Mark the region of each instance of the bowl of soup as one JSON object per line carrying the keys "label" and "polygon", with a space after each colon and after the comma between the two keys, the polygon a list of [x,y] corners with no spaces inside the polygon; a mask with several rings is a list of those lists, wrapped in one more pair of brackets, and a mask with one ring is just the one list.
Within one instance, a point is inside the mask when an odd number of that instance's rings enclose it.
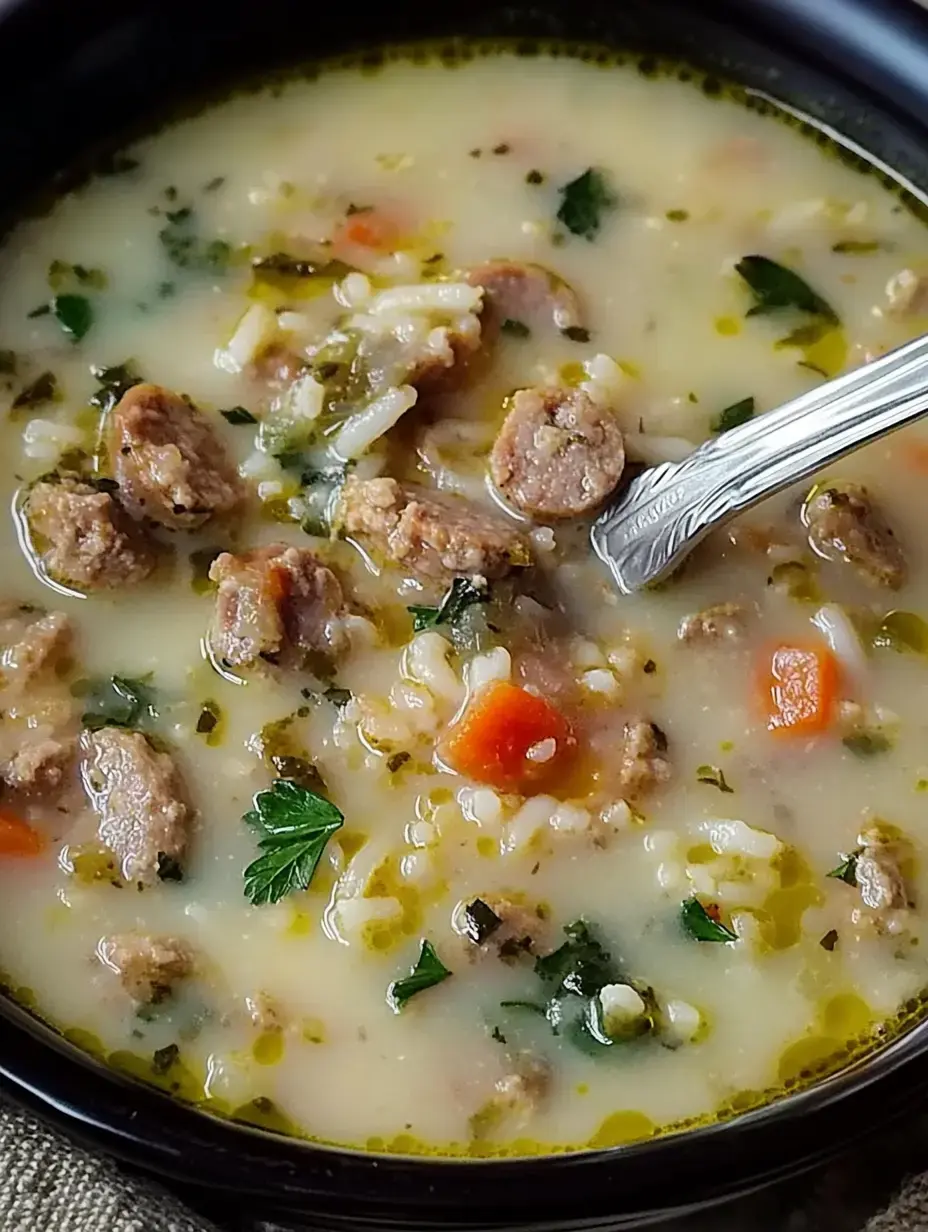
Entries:
{"label": "bowl of soup", "polygon": [[[525,15],[439,30],[418,13],[355,44],[334,28],[322,51],[285,4],[264,23],[296,22],[285,74],[250,43],[255,20],[233,10],[218,34],[231,86],[158,124],[214,75],[203,31],[177,50],[165,11],[116,23],[105,10],[63,37],[56,119],[36,104],[33,146],[2,135],[23,176],[0,252],[0,559],[0,932],[6,1080],[21,1096],[58,1107],[109,1147],[175,1175],[272,1197],[279,1206],[423,1226],[482,1226],[502,1211],[518,1226],[591,1226],[718,1197],[814,1159],[918,1089],[926,1001],[928,569],[922,529],[928,434],[916,424],[710,536],[675,578],[647,592],[620,597],[589,545],[590,521],[644,468],[684,458],[705,442],[921,334],[928,319],[925,159],[917,138],[837,86],[825,107],[815,72],[700,16],[665,25],[635,5],[606,28]],[[96,139],[138,125],[36,197],[37,184]],[[87,135],[61,141],[61,112],[84,97]],[[9,19],[10,47],[29,40],[29,6]]]}

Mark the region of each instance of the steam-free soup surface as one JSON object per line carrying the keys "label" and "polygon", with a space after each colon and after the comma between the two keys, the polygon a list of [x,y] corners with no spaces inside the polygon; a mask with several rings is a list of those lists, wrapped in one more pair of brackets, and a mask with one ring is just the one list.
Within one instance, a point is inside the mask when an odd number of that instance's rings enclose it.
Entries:
{"label": "steam-free soup surface", "polygon": [[486,1153],[621,1142],[783,1092],[880,1039],[923,989],[928,566],[923,535],[928,438],[917,427],[881,443],[709,540],[674,581],[651,593],[619,598],[587,545],[588,521],[639,467],[670,458],[916,335],[928,310],[925,231],[899,196],[783,122],[681,81],[573,59],[486,54],[454,67],[397,59],[373,74],[344,69],[238,98],[136,145],[94,180],[12,234],[0,256],[3,662],[0,732],[0,959],[10,986],[81,1043],[190,1100],[339,1143]]}

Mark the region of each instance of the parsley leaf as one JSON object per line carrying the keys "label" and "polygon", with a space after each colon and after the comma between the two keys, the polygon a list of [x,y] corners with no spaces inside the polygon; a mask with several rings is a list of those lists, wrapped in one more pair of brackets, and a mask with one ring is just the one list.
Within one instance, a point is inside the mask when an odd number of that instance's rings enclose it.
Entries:
{"label": "parsley leaf", "polygon": [[737,272],[746,283],[754,295],[755,303],[748,311],[747,316],[770,314],[779,310],[791,308],[811,315],[820,317],[833,324],[839,323],[839,317],[829,303],[820,296],[795,272],[764,256],[750,255],[743,258],[735,267]]}
{"label": "parsley leaf", "polygon": [[84,699],[85,709],[81,721],[86,730],[96,731],[107,726],[137,729],[159,716],[154,700],[154,692],[150,685],[150,677],[134,679],[113,675],[108,679],[78,680],[71,688],[72,695]]}
{"label": "parsley leaf", "polygon": [[153,1073],[158,1076],[165,1076],[179,1059],[179,1047],[175,1042],[155,1051],[152,1057],[151,1066]]}
{"label": "parsley leaf", "polygon": [[697,769],[697,782],[714,786],[724,793],[733,794],[733,790],[728,783],[722,770],[718,767],[706,764],[707,765],[700,765]]}
{"label": "parsley leaf", "polygon": [[419,632],[437,627],[444,624],[456,625],[467,608],[474,604],[487,602],[489,598],[489,588],[485,585],[476,585],[467,578],[456,577],[438,607],[412,605],[407,608],[414,619],[414,632]]}
{"label": "parsley leaf", "polygon": [[343,826],[344,818],[340,810],[318,793],[287,779],[277,779],[269,789],[256,793],[253,810],[245,814],[244,820],[261,834],[258,845],[262,854],[244,870],[245,896],[256,906],[276,902],[294,890],[304,890],[309,886],[329,839]]}
{"label": "parsley leaf", "polygon": [[127,391],[142,382],[142,378],[133,367],[130,359],[121,364],[108,367],[91,365],[91,373],[99,383],[99,387],[89,398],[89,404],[105,413],[109,413]]}
{"label": "parsley leaf", "polygon": [[232,425],[242,425],[255,424],[259,421],[252,413],[242,406],[236,406],[229,409],[221,410],[219,412],[226,421]]}
{"label": "parsley leaf", "polygon": [[469,940],[479,945],[488,939],[502,924],[501,918],[493,911],[491,907],[479,897],[464,907],[464,931]]}
{"label": "parsley leaf", "polygon": [[12,412],[24,409],[31,409],[59,399],[60,393],[55,375],[50,370],[41,374],[21,390],[14,400],[11,408]]}
{"label": "parsley leaf", "polygon": [[755,413],[755,400],[752,395],[723,409],[711,423],[711,430],[715,433],[722,433],[739,426],[751,420]]}
{"label": "parsley leaf", "polygon": [[734,931],[712,917],[702,903],[696,898],[689,898],[681,905],[680,918],[685,931],[695,940],[702,942],[723,942],[738,941],[738,935]]}
{"label": "parsley leaf", "polygon": [[534,969],[536,974],[544,982],[556,985],[555,995],[568,993],[584,996],[594,996],[606,985],[620,980],[620,972],[611,955],[600,942],[587,922],[581,919],[563,927],[567,939],[556,951],[536,959]]}
{"label": "parsley leaf", "polygon": [[431,943],[423,938],[418,958],[409,975],[392,982],[387,990],[387,1002],[396,1013],[400,1012],[410,998],[421,992],[438,985],[451,976],[452,972],[444,966]]}
{"label": "parsley leaf", "polygon": [[858,849],[848,855],[842,853],[842,861],[834,868],[826,873],[827,877],[840,880],[851,886],[857,886],[857,864],[863,849]]}
{"label": "parsley leaf", "polygon": [[94,312],[90,301],[82,295],[70,294],[62,294],[54,297],[51,301],[51,309],[61,328],[75,343],[80,341],[88,332],[94,322]]}
{"label": "parsley leaf", "polygon": [[591,167],[577,178],[559,189],[562,201],[557,213],[557,218],[571,233],[592,241],[600,230],[603,214],[615,207],[619,201],[610,188],[603,172]]}
{"label": "parsley leaf", "polygon": [[216,274],[225,273],[233,257],[233,249],[227,241],[217,239],[210,241],[203,240],[197,233],[195,212],[189,206],[167,213],[168,224],[158,233],[159,240],[169,260],[179,267],[203,273]]}

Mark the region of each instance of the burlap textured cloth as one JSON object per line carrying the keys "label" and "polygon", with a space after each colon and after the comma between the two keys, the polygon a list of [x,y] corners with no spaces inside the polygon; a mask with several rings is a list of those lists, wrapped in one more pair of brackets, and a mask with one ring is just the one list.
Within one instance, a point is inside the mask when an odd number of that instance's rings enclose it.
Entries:
{"label": "burlap textured cloth", "polygon": [[[159,1184],[138,1178],[104,1156],[87,1151],[32,1115],[0,1100],[0,1232],[287,1232],[277,1225],[225,1220],[215,1223],[188,1208]],[[809,1177],[795,1178],[785,1185],[694,1217],[654,1226],[654,1232],[928,1232],[928,1174],[908,1179],[895,1199],[882,1212],[867,1219],[905,1175],[928,1158],[928,1117],[919,1119],[853,1152],[850,1156]]]}

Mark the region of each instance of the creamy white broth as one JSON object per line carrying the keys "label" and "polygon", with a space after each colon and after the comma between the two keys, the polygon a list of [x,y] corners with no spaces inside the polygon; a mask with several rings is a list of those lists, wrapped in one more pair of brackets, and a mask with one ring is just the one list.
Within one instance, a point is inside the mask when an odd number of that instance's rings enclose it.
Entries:
{"label": "creamy white broth", "polygon": [[[425,731],[374,743],[372,709],[387,723],[409,665],[407,604],[435,604],[444,587],[414,581],[348,542],[322,539],[268,515],[297,491],[288,475],[253,469],[255,427],[224,423],[217,409],[242,406],[263,417],[271,394],[253,372],[228,372],[221,357],[250,303],[250,260],[331,236],[353,205],[401,219],[398,260],[351,252],[380,286],[420,282],[500,257],[543,263],[580,296],[591,339],[575,342],[550,330],[502,334],[470,386],[415,406],[357,471],[435,483],[420,450],[427,421],[464,420],[486,428],[446,455],[443,476],[499,514],[500,504],[485,481],[487,451],[514,388],[586,378],[579,365],[606,354],[622,365],[613,411],[625,434],[699,444],[722,408],[751,396],[759,413],[822,381],[797,350],[774,345],[805,319],[788,313],[745,319],[752,298],[733,265],[755,252],[794,268],[837,311],[843,331],[806,358],[836,373],[917,334],[923,321],[890,313],[887,282],[926,261],[925,230],[894,194],[779,121],[685,83],[571,58],[499,54],[451,66],[400,59],[372,74],[343,69],[235,99],[133,146],[134,171],[93,181],[13,233],[0,256],[0,343],[18,356],[4,404],[47,369],[57,376],[61,400],[9,413],[2,426],[7,502],[58,461],[54,438],[41,457],[24,456],[23,435],[36,418],[65,428],[61,449],[93,446],[97,416],[84,405],[99,383],[89,366],[132,362],[143,377],[193,398],[248,479],[245,513],[188,534],[159,535],[173,549],[149,582],[81,597],[51,591],[21,549],[13,515],[3,521],[4,598],[68,614],[76,637],[66,683],[113,675],[149,679],[160,718],[151,727],[175,759],[196,815],[180,881],[121,887],[82,876],[98,822],[88,806],[15,791],[9,804],[50,840],[40,856],[0,860],[3,968],[45,1015],[124,1065],[207,1105],[345,1144],[485,1153],[618,1143],[782,1091],[891,1021],[927,984],[920,945],[926,885],[924,658],[882,648],[841,681],[839,696],[891,714],[891,748],[863,758],[843,744],[837,722],[822,736],[788,739],[769,734],[755,676],[770,644],[824,642],[809,621],[823,601],[882,614],[928,609],[917,428],[854,456],[829,478],[866,483],[904,548],[910,578],[897,593],[866,586],[846,562],[813,561],[820,602],[803,604],[767,584],[778,559],[715,536],[672,583],[652,594],[620,599],[589,552],[582,518],[530,536],[539,576],[574,630],[550,648],[574,679],[596,670],[615,682],[614,712],[653,720],[666,733],[672,778],[602,823],[579,773],[550,792],[586,810],[591,830],[543,826],[513,851],[521,799],[504,795],[497,817],[476,821],[460,793],[475,786],[434,760],[435,745],[464,701],[467,653],[451,656],[452,689],[417,687]],[[202,652],[215,594],[191,587],[190,551],[283,543],[312,548],[339,576],[357,622],[331,681],[281,669],[216,672]],[[457,904],[514,894],[543,909],[536,954],[553,952],[574,920],[587,919],[636,987],[654,989],[661,1026],[591,1057],[529,1010],[500,1009],[500,1002],[545,1000],[531,960],[504,963],[459,936]],[[295,715],[287,735],[311,756],[346,823],[328,845],[309,889],[254,907],[243,894],[243,869],[256,855],[256,835],[241,819],[273,778],[257,739],[264,725]],[[770,910],[769,895],[780,890],[774,947],[749,931],[733,944],[698,943],[680,927],[680,905],[694,892],[701,820],[735,818],[795,849],[787,873],[751,866],[744,895],[721,905]],[[914,853],[904,869],[913,906],[884,931],[857,919],[858,889],[827,876],[874,817],[898,827]],[[182,939],[196,967],[171,998],[141,1010],[97,953],[102,938],[133,931]],[[76,345],[50,315],[26,316],[48,300],[51,261],[105,270],[107,287],[67,286],[93,303],[94,323]],[[590,167],[603,168],[615,197],[592,243],[555,225],[561,187]],[[676,631],[685,616],[726,600],[759,605],[744,646],[684,646]],[[176,267],[158,237],[173,212],[191,208],[194,236],[227,242],[235,255],[221,276]],[[426,937],[453,975],[392,1012],[386,990],[414,964]],[[392,925],[347,925],[339,913],[351,857],[368,905],[399,894],[405,909]],[[260,302],[301,313],[320,339],[343,312],[327,285],[315,299],[264,290]],[[501,1091],[529,1056],[549,1066],[545,1097],[510,1105]],[[757,510],[750,524],[796,538],[802,489]],[[668,1002],[692,1007],[700,1026],[683,1041],[669,1027]],[[216,702],[223,716],[212,743],[196,730],[204,701]],[[317,695],[333,683],[354,697],[343,712]],[[151,1055],[176,1043],[180,1059],[158,1075]],[[703,766],[721,768],[731,793],[697,779]],[[581,710],[605,705],[588,689]],[[411,759],[391,772],[392,752]]]}

